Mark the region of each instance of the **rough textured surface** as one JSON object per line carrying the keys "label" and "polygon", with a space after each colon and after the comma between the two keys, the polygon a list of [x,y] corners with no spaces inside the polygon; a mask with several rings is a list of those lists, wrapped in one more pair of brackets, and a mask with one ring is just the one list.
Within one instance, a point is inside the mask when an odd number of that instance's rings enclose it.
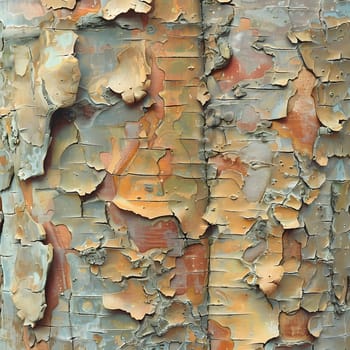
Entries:
{"label": "rough textured surface", "polygon": [[0,348],[9,350],[188,349],[239,350],[350,349],[349,317],[350,145],[349,97],[350,51],[349,41],[350,9],[348,2],[332,0],[199,0],[82,0],[78,1],[0,0],[0,188],[2,219],[0,248],[1,264],[1,297]]}

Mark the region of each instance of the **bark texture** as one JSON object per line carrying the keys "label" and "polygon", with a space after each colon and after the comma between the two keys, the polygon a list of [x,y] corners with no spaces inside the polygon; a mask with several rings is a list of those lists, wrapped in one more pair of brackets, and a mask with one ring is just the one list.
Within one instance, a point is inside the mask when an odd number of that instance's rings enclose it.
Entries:
{"label": "bark texture", "polygon": [[0,350],[95,350],[124,349],[303,350],[350,349],[349,265],[350,195],[350,5],[345,0],[0,0],[0,187],[2,222],[0,249],[2,277],[1,290]]}

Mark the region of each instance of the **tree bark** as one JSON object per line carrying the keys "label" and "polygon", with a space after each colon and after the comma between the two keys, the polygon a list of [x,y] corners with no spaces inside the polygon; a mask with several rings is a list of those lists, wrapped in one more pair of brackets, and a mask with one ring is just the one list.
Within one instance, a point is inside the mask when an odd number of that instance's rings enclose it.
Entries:
{"label": "tree bark", "polygon": [[4,0],[0,2],[0,194],[3,220],[0,247],[2,276],[1,299],[0,349],[12,350],[185,349],[245,350],[272,349],[350,349],[349,321],[350,141],[349,100],[350,66],[350,8],[344,1],[198,0]]}

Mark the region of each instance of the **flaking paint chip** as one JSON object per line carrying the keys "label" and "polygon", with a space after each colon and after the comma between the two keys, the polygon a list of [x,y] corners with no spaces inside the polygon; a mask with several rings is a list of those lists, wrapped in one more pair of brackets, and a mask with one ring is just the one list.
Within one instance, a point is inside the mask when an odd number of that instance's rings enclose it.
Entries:
{"label": "flaking paint chip", "polygon": [[103,296],[103,305],[106,309],[113,310],[120,310],[124,311],[128,313],[137,320],[141,320],[147,315],[153,314],[155,311],[155,295],[150,295],[146,294],[144,288],[143,283],[137,280],[128,280],[126,287],[123,291],[115,293],[105,294]]}
{"label": "flaking paint chip", "polygon": [[107,20],[112,20],[121,14],[126,13],[131,10],[137,13],[147,13],[151,10],[151,6],[152,0],[110,0],[102,9],[103,18]]}
{"label": "flaking paint chip", "polygon": [[74,8],[76,4],[76,0],[41,0],[42,5],[47,6],[45,7],[49,9],[51,8],[55,10],[58,9],[63,8],[72,9]]}

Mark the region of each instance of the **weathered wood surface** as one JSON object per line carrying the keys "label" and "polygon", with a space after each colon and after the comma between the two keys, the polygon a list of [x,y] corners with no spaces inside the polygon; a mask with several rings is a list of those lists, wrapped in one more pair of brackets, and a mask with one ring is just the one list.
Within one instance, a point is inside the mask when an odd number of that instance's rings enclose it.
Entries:
{"label": "weathered wood surface", "polygon": [[0,249],[2,272],[0,350],[199,349],[227,350],[350,349],[349,272],[350,188],[350,5],[347,1],[324,0],[0,0],[0,191],[3,216]]}

